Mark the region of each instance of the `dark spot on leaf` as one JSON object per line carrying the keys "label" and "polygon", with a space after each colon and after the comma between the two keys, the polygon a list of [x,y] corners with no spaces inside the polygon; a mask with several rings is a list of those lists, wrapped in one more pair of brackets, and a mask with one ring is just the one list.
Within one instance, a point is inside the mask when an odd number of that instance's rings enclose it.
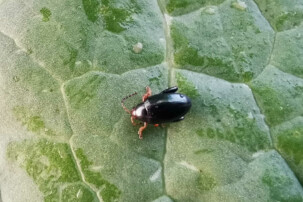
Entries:
{"label": "dark spot on leaf", "polygon": [[42,21],[46,22],[50,20],[51,12],[50,10],[44,7],[44,8],[41,9],[40,12],[43,16],[43,17]]}
{"label": "dark spot on leaf", "polygon": [[15,82],[19,82],[20,80],[21,79],[17,76],[14,76],[13,79]]}
{"label": "dark spot on leaf", "polygon": [[115,33],[119,33],[127,29],[133,22],[132,14],[137,13],[139,13],[141,9],[140,8],[137,3],[136,0],[131,0],[129,4],[124,8],[114,7],[110,1],[108,0],[104,0],[99,12],[100,12],[105,22],[105,28],[110,31]]}
{"label": "dark spot on leaf", "polygon": [[214,178],[209,174],[205,173],[204,172],[200,170],[200,174],[197,180],[198,187],[200,190],[207,191],[211,190],[216,186],[216,182]]}
{"label": "dark spot on leaf", "polygon": [[191,82],[187,81],[187,79],[179,73],[176,74],[176,75],[178,87],[179,88],[179,92],[184,94],[191,98],[195,98],[199,96],[199,94],[196,88],[195,87]]}
{"label": "dark spot on leaf", "polygon": [[80,165],[84,174],[85,178],[86,181],[94,185],[99,189],[102,189],[99,194],[101,195],[103,200],[106,202],[114,201],[116,199],[120,197],[121,191],[113,184],[112,184],[106,180],[101,176],[100,172],[97,172],[90,170],[90,166],[94,164],[90,161],[88,159],[85,155],[83,150],[81,149],[77,149],[76,151],[76,155],[80,162]]}
{"label": "dark spot on leaf", "polygon": [[[15,142],[8,145],[7,154],[8,158],[17,162],[21,167],[25,169],[28,175],[33,178],[34,182],[38,185],[40,191],[43,193],[45,201],[59,201],[59,195],[58,191],[61,184],[64,183],[72,183],[81,181],[79,174],[76,169],[76,166],[74,161],[72,155],[70,148],[67,144],[63,143],[58,143],[50,142],[44,139],[40,139],[39,141],[30,141],[26,140],[21,142]],[[20,158],[23,161],[19,161]]]}
{"label": "dark spot on leaf", "polygon": [[94,22],[98,19],[98,15],[100,6],[100,1],[98,0],[82,0],[82,2],[84,9],[86,15],[89,21]]}

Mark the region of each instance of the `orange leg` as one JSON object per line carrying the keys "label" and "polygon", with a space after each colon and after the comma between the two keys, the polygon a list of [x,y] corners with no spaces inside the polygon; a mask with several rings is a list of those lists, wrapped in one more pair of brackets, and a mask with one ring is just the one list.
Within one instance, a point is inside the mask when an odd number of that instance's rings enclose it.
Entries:
{"label": "orange leg", "polygon": [[137,125],[142,125],[142,122],[137,123],[139,122],[136,123],[135,119],[132,115],[131,117],[131,121],[132,125],[136,126]]}
{"label": "orange leg", "polygon": [[143,130],[147,127],[147,123],[145,122],[144,121],[144,126],[140,127],[138,132],[140,140],[141,139],[143,139],[143,135],[142,134]]}
{"label": "orange leg", "polygon": [[146,93],[143,95],[142,99],[143,103],[148,97],[152,95],[152,91],[151,90],[147,85],[146,89]]}
{"label": "orange leg", "polygon": [[158,124],[154,124],[155,127],[158,127],[160,125]]}
{"label": "orange leg", "polygon": [[132,125],[136,126],[137,125],[134,120],[134,118],[135,117],[131,116],[131,121]]}

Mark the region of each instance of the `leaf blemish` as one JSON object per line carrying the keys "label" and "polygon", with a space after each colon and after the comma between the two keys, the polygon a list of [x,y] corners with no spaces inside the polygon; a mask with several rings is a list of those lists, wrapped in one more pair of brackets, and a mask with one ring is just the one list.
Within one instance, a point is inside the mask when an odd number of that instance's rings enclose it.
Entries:
{"label": "leaf blemish", "polygon": [[104,201],[114,201],[114,200],[119,198],[121,193],[121,192],[115,185],[104,179],[102,175],[98,172],[90,170],[90,167],[93,166],[93,162],[90,161],[84,153],[83,149],[80,148],[76,150],[76,155],[77,157],[80,161],[80,165],[84,174],[85,178],[85,180],[89,183],[94,185],[99,189],[101,189],[100,194],[102,197]]}
{"label": "leaf blemish", "polygon": [[245,11],[247,8],[247,6],[245,2],[241,1],[235,1],[237,2],[233,2],[231,6],[234,8],[235,8],[241,11]]}
{"label": "leaf blemish", "polygon": [[176,74],[177,82],[179,89],[180,92],[185,94],[191,98],[195,98],[199,96],[199,94],[196,87],[183,76],[179,73]]}
{"label": "leaf blemish", "polygon": [[193,165],[188,163],[189,162],[183,161],[178,164],[180,165],[187,168],[188,169],[192,170],[193,171],[199,172],[199,169]]}
{"label": "leaf blemish", "polygon": [[48,22],[50,19],[51,14],[52,14],[50,10],[44,7],[44,8],[41,9],[40,12],[43,16],[42,22],[43,21],[44,22]]}
{"label": "leaf blemish", "polygon": [[162,168],[160,168],[151,176],[150,176],[149,180],[152,182],[154,182],[161,177],[161,174]]}

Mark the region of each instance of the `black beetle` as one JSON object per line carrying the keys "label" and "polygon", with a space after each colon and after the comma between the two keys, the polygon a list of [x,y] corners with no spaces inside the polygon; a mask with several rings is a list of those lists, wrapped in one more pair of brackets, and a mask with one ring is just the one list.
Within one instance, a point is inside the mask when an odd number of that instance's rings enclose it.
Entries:
{"label": "black beetle", "polygon": [[124,102],[126,99],[137,94],[136,92],[122,99],[121,103],[123,108],[127,113],[131,114],[131,121],[133,125],[137,125],[135,124],[134,119],[140,120],[140,121],[144,122],[144,126],[140,127],[138,132],[140,140],[143,138],[142,131],[146,128],[148,123],[157,126],[160,124],[170,122],[175,122],[180,121],[184,119],[184,115],[188,112],[191,107],[191,100],[185,95],[177,93],[178,87],[175,86],[167,89],[158,94],[151,96],[151,89],[148,87],[146,87],[146,92],[142,98],[142,102],[136,106],[130,111],[125,107]]}

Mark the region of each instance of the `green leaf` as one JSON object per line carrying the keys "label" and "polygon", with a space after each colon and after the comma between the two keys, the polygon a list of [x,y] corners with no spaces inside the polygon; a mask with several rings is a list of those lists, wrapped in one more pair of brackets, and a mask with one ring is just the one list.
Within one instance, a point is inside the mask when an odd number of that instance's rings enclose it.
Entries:
{"label": "green leaf", "polygon": [[164,0],[166,1],[161,1],[163,2],[167,12],[172,15],[179,15],[191,12],[200,8],[204,6],[211,5],[217,5],[223,2],[225,0],[208,0],[204,1],[194,0]]}
{"label": "green leaf", "polygon": [[[301,1],[218,0],[214,1],[174,0],[129,0],[29,1],[0,1],[0,157],[0,201],[124,201],[149,201],[160,202],[183,201],[303,201],[303,195],[303,127],[303,46],[302,33],[303,9]],[[132,126],[129,114],[122,109],[121,100],[126,96],[137,93],[125,101],[126,107],[130,109],[142,101],[146,85],[152,89],[152,93],[156,94],[171,86],[179,86],[179,92],[189,96],[193,105],[183,121],[154,128],[150,123],[143,133],[143,140],[138,139],[138,128],[143,125]]]}
{"label": "green leaf", "polygon": [[296,118],[291,120],[284,123],[273,128],[273,136],[275,140],[276,147],[283,157],[284,157],[298,177],[301,182],[303,181],[303,175],[302,171],[303,167],[302,163],[303,159],[302,153],[303,154],[302,146],[303,138],[303,119],[302,117],[298,117]]}
{"label": "green leaf", "polygon": [[303,79],[287,74],[270,65],[259,76],[259,77],[252,81],[251,85],[253,90],[254,90],[257,101],[260,103],[260,107],[264,110],[267,120],[270,125],[275,125],[285,121],[289,120],[298,116],[302,115],[303,109]]}
{"label": "green leaf", "polygon": [[272,56],[272,64],[276,67],[285,72],[293,75],[299,77],[303,78],[303,56],[302,58],[303,52],[303,35],[302,37],[303,30],[303,26],[301,26],[293,29],[278,33],[277,32],[275,48],[273,51]]}
{"label": "green leaf", "polygon": [[265,67],[269,60],[274,38],[274,33],[269,24],[261,14],[255,4],[251,2],[246,2],[247,10],[242,10],[235,7],[229,0],[216,7],[206,7],[186,15],[176,17],[172,19],[170,30],[172,39],[174,43],[174,62],[182,68],[198,72],[201,72],[231,81],[248,81],[257,76]]}
{"label": "green leaf", "polygon": [[287,30],[293,28],[297,26],[302,22],[303,16],[303,2],[299,0],[287,1],[289,0],[281,0],[273,1],[265,0],[267,1],[260,0],[256,0],[257,3],[264,16],[267,18],[269,22],[275,30],[280,31]]}

